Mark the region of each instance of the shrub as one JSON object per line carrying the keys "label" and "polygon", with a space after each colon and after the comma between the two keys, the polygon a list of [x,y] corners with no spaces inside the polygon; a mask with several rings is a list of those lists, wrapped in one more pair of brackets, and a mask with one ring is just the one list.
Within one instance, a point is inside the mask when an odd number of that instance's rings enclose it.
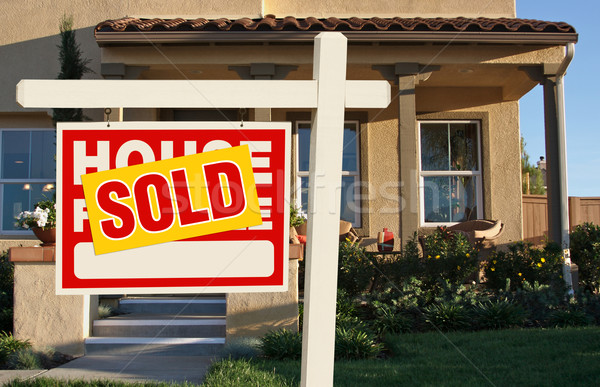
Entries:
{"label": "shrub", "polygon": [[600,227],[591,223],[584,223],[584,224],[576,226],[570,236],[570,241],[571,255],[573,262],[579,266],[579,280],[582,286],[591,291],[597,291],[600,287]]}
{"label": "shrub", "polygon": [[7,359],[7,366],[9,369],[22,370],[28,370],[39,369],[43,368],[41,359],[39,354],[30,348],[22,348],[11,354]]}
{"label": "shrub", "polygon": [[600,294],[595,294],[585,290],[578,293],[577,298],[579,305],[585,310],[587,315],[591,318],[593,323],[600,326]]}
{"label": "shrub", "polygon": [[336,359],[346,359],[351,360],[372,358],[377,356],[383,348],[382,344],[376,342],[373,334],[356,328],[350,328],[336,327],[335,348],[335,355]]}
{"label": "shrub", "polygon": [[226,343],[223,349],[221,356],[225,358],[236,360],[241,359],[249,359],[257,357],[261,355],[260,347],[261,345],[261,340],[257,338],[251,337],[242,337],[230,341]]}
{"label": "shrub", "polygon": [[98,314],[100,319],[103,319],[114,315],[114,311],[112,307],[108,305],[104,304],[99,304],[98,307]]}
{"label": "shrub", "polygon": [[0,331],[7,332],[12,332],[13,326],[13,297],[14,275],[14,266],[8,259],[8,251],[5,251],[0,254]]}
{"label": "shrub", "polygon": [[20,340],[16,339],[9,333],[4,332],[0,332],[0,364],[4,364],[7,360],[9,356],[18,351],[24,349],[30,348],[31,344],[26,340]]}
{"label": "shrub", "polygon": [[530,243],[522,242],[517,242],[510,245],[507,251],[494,252],[489,256],[489,260],[485,266],[485,274],[487,281],[487,286],[492,289],[499,290],[505,289],[508,281],[509,290],[515,290],[522,287],[525,281],[531,283],[535,282],[559,287],[563,285],[562,276],[562,253],[559,246],[553,243],[549,243],[542,249],[534,248]]}
{"label": "shrub", "polygon": [[375,318],[373,321],[373,326],[378,335],[383,336],[388,333],[395,334],[410,332],[413,324],[412,319],[402,314],[399,309],[395,306],[377,303],[375,306]]}
{"label": "shrub", "polygon": [[266,334],[261,340],[260,349],[266,357],[279,360],[284,359],[298,359],[301,357],[302,347],[302,338],[301,333],[292,332],[285,329],[273,331]]}
{"label": "shrub", "polygon": [[431,285],[440,280],[446,280],[453,284],[461,284],[477,270],[478,266],[477,252],[470,244],[467,239],[463,234],[450,232],[444,227],[439,227],[434,233],[424,238],[423,267],[424,281]]}
{"label": "shrub", "polygon": [[505,291],[499,292],[505,298],[521,306],[527,311],[528,317],[528,325],[539,327],[546,326],[549,316],[550,311],[560,306],[564,301],[564,291],[562,287],[553,287],[549,285],[543,285],[536,282],[532,284],[524,280],[521,286],[522,287],[513,292]]}
{"label": "shrub", "polygon": [[429,305],[424,311],[427,322],[431,324],[438,329],[445,331],[452,331],[466,329],[470,328],[470,317],[467,309],[463,305],[446,302],[445,303]]}
{"label": "shrub", "polygon": [[506,300],[498,300],[479,304],[475,307],[474,312],[475,320],[478,327],[484,329],[502,329],[522,325],[525,319],[525,312],[521,306]]}
{"label": "shrub", "polygon": [[549,322],[551,326],[558,327],[567,327],[586,326],[591,323],[591,318],[586,314],[584,310],[572,308],[567,309],[562,309],[556,310],[551,313]]}
{"label": "shrub", "polygon": [[373,269],[365,253],[365,249],[356,243],[352,243],[348,241],[342,241],[339,246],[338,277],[338,289],[342,289],[351,297],[359,294],[367,289],[373,277]]}

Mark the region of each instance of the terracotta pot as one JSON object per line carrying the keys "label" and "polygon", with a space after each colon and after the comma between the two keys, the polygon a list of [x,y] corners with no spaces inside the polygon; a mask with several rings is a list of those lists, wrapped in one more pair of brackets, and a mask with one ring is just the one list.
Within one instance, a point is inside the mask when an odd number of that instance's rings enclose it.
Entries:
{"label": "terracotta pot", "polygon": [[56,239],[56,229],[54,228],[49,229],[45,230],[41,228],[35,227],[37,228],[32,228],[32,230],[37,238],[42,242],[42,246],[51,246],[55,245]]}
{"label": "terracotta pot", "polygon": [[391,232],[386,228],[384,228],[383,231],[378,233],[377,246],[379,252],[388,251],[393,251],[394,243],[394,234]]}

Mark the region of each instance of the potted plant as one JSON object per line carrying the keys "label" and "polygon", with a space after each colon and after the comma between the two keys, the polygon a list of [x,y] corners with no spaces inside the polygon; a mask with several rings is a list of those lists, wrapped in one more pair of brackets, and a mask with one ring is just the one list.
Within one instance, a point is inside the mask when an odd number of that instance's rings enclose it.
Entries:
{"label": "potted plant", "polygon": [[39,240],[43,242],[42,245],[54,245],[56,238],[56,205],[54,200],[43,200],[35,204],[35,211],[24,211],[19,214],[16,219],[16,226],[25,229],[31,229]]}

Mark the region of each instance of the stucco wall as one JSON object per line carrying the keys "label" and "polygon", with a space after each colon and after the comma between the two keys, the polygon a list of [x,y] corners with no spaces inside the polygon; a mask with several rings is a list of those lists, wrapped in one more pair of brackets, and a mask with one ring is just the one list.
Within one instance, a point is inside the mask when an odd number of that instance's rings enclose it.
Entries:
{"label": "stucco wall", "polygon": [[516,17],[515,0],[497,0],[491,1],[469,0],[379,0],[375,1],[353,0],[313,0],[307,1],[285,0],[264,0],[264,14],[274,14],[280,17],[291,15],[298,17],[314,16],[319,17],[327,17],[333,15],[331,10],[335,9],[336,16],[349,17],[353,16],[362,17],[371,17],[375,16],[384,17],[400,16],[405,17],[434,17],[443,16],[456,17],[460,16],[467,17],[485,16],[490,17]]}
{"label": "stucco wall", "polygon": [[289,260],[289,271],[288,292],[254,293],[227,293],[227,303],[226,326],[227,341],[239,337],[260,337],[272,330],[284,328],[293,332],[298,332],[298,260]]}
{"label": "stucco wall", "polygon": [[95,304],[94,314],[90,315],[90,296],[56,296],[55,291],[55,263],[15,263],[14,310],[14,334],[16,338],[30,341],[34,347],[43,348],[50,347],[62,353],[73,355],[82,355],[84,351],[84,338],[90,335],[90,321],[97,317],[97,296],[92,297]]}

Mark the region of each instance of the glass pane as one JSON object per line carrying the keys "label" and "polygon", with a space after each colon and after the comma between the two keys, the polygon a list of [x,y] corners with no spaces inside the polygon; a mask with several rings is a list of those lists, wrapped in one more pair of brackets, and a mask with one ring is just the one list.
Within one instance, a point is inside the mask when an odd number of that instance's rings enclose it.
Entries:
{"label": "glass pane", "polygon": [[306,214],[308,214],[308,182],[309,178],[307,177],[301,177],[300,180],[301,180],[300,195],[301,205],[302,211]]}
{"label": "glass pane", "polygon": [[354,172],[358,171],[358,165],[357,142],[357,132],[356,123],[352,123],[348,122],[350,123],[345,123],[343,139],[343,164],[342,169],[345,171],[350,171]]}
{"label": "glass pane", "polygon": [[23,211],[28,210],[32,210],[29,199],[30,189],[30,185],[20,184],[7,184],[3,186],[3,201],[2,224],[2,230],[19,230],[15,226],[16,216]]}
{"label": "glass pane", "polygon": [[443,177],[424,177],[424,192],[425,222],[459,222],[469,220],[477,219],[476,177],[472,176],[448,176]]}
{"label": "glass pane", "polygon": [[310,123],[299,123],[298,126],[298,150],[297,148],[298,156],[298,171],[309,171],[310,140]]}
{"label": "glass pane", "polygon": [[29,178],[29,155],[30,135],[30,131],[2,131],[2,178]]}
{"label": "glass pane", "polygon": [[424,177],[424,212],[425,222],[451,222],[450,211],[450,201],[451,181],[451,177]]}
{"label": "glass pane", "polygon": [[16,216],[23,211],[34,211],[34,204],[40,201],[54,199],[54,184],[35,184],[23,183],[21,184],[7,184],[3,185],[2,226],[2,230],[21,230],[14,226]]}
{"label": "glass pane", "polygon": [[427,171],[444,170],[449,170],[448,128],[448,124],[425,124],[421,124],[421,170]]}
{"label": "glass pane", "polygon": [[358,203],[356,195],[358,191],[357,182],[357,178],[353,176],[342,176],[342,189],[340,219],[346,221],[353,223],[353,225],[357,227],[360,226],[355,222],[356,218],[355,214],[359,212]]}
{"label": "glass pane", "polygon": [[450,131],[451,157],[451,164],[452,170],[465,170],[474,171],[478,170],[478,153],[477,130],[477,124],[450,124]]}
{"label": "glass pane", "polygon": [[31,134],[31,178],[46,178],[55,179],[55,157],[56,153],[55,140],[55,136],[53,131],[33,131]]}
{"label": "glass pane", "polygon": [[460,222],[470,220],[477,219],[476,186],[476,178],[473,176],[455,176],[451,178],[452,184],[452,201],[451,222]]}

